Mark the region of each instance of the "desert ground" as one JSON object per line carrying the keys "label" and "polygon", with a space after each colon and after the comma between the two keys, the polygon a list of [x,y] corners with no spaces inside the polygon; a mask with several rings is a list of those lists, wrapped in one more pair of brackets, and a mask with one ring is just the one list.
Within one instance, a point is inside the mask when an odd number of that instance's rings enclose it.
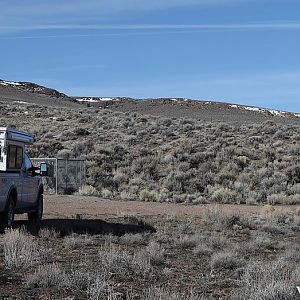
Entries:
{"label": "desert ground", "polygon": [[35,235],[31,234],[26,227],[26,221],[23,216],[17,216],[15,229],[7,232],[0,237],[0,299],[160,299],[164,300],[177,299],[300,299],[296,287],[300,282],[300,206],[282,206],[214,205],[195,205],[126,201],[113,201],[94,197],[72,196],[45,196],[45,212],[39,233]]}

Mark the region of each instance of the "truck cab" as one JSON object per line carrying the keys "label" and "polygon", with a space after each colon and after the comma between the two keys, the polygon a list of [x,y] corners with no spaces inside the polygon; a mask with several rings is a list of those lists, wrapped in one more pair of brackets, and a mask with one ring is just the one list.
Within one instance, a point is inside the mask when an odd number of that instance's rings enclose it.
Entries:
{"label": "truck cab", "polygon": [[5,228],[13,226],[14,218],[14,214],[20,214],[27,213],[30,226],[38,227],[43,213],[43,194],[44,190],[41,176],[47,176],[47,164],[41,164],[40,167],[34,167],[29,157],[25,151],[25,145],[33,143],[35,139],[29,134],[12,128],[4,127],[0,127],[0,232],[3,232]]}

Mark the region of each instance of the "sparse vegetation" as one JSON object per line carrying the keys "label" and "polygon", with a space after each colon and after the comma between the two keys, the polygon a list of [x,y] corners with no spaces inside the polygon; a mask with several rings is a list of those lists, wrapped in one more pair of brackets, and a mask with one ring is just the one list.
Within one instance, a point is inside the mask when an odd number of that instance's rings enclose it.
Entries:
{"label": "sparse vegetation", "polygon": [[234,270],[242,266],[243,265],[243,261],[239,258],[238,254],[232,251],[227,251],[223,252],[216,253],[212,256],[211,261],[211,267],[212,271],[213,271],[220,270],[218,271],[227,270]]}
{"label": "sparse vegetation", "polygon": [[43,288],[49,288],[56,287],[60,289],[60,288],[64,288],[69,285],[69,281],[66,273],[56,264],[53,264],[49,265],[44,265],[38,266],[38,267],[33,274],[30,274],[26,276],[25,283],[26,287],[30,288],[34,288],[38,287]]}
{"label": "sparse vegetation", "polygon": [[[64,299],[113,299],[117,300],[156,299],[192,300],[213,299],[297,299],[298,293],[296,288],[299,284],[300,236],[296,229],[299,219],[297,211],[289,214],[278,208],[273,209],[262,207],[258,214],[234,214],[218,205],[208,209],[196,218],[190,219],[168,216],[144,216],[142,222],[138,217],[125,215],[117,218],[117,223],[145,225],[149,220],[156,228],[158,232],[128,233],[120,237],[112,235],[101,235],[73,234],[62,237],[53,229],[42,229],[39,236],[31,236],[23,229],[10,230],[0,237],[0,249],[1,297],[20,295],[29,298],[35,298],[42,293],[45,298]],[[277,230],[265,230],[265,226],[272,226],[280,228],[285,234]],[[14,291],[5,289],[7,282],[14,285]],[[214,225],[220,216],[220,223]]]}
{"label": "sparse vegetation", "polygon": [[299,125],[277,123],[270,121],[254,124],[243,124],[219,122],[210,122],[193,119],[181,118],[175,119],[140,115],[136,113],[125,113],[115,112],[104,109],[66,109],[43,107],[37,105],[12,103],[8,105],[0,102],[2,114],[0,120],[1,124],[10,124],[12,119],[17,127],[33,133],[37,136],[37,141],[30,150],[31,157],[53,157],[84,158],[87,163],[87,184],[78,193],[82,195],[97,195],[113,199],[167,202],[208,203],[287,204],[300,204],[300,164],[299,157],[300,129]]}

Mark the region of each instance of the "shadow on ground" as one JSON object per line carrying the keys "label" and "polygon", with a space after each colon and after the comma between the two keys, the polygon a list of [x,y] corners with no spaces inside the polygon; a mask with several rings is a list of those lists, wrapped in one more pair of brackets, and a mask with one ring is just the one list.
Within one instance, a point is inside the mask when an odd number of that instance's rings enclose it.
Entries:
{"label": "shadow on ground", "polygon": [[[152,226],[144,222],[139,220],[133,224],[112,223],[104,221],[100,219],[47,219],[41,221],[40,228],[45,229],[54,230],[59,233],[62,237],[73,233],[82,234],[88,234],[92,235],[99,234],[110,234],[118,236],[121,236],[127,233],[139,233],[148,232],[153,233],[157,230]],[[24,221],[15,221],[14,227],[19,228],[23,226],[27,227],[28,222]],[[36,231],[29,228],[27,228],[31,231]]]}

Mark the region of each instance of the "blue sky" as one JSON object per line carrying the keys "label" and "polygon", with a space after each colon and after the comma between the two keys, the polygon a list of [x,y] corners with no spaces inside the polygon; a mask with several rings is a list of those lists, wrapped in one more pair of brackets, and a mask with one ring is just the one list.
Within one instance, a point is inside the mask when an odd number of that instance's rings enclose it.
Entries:
{"label": "blue sky", "polygon": [[181,97],[238,103],[300,112],[300,0],[84,0],[1,0],[0,21],[0,78],[8,80],[31,81],[58,89],[70,95],[87,96],[124,96],[145,98],[154,97]]}

